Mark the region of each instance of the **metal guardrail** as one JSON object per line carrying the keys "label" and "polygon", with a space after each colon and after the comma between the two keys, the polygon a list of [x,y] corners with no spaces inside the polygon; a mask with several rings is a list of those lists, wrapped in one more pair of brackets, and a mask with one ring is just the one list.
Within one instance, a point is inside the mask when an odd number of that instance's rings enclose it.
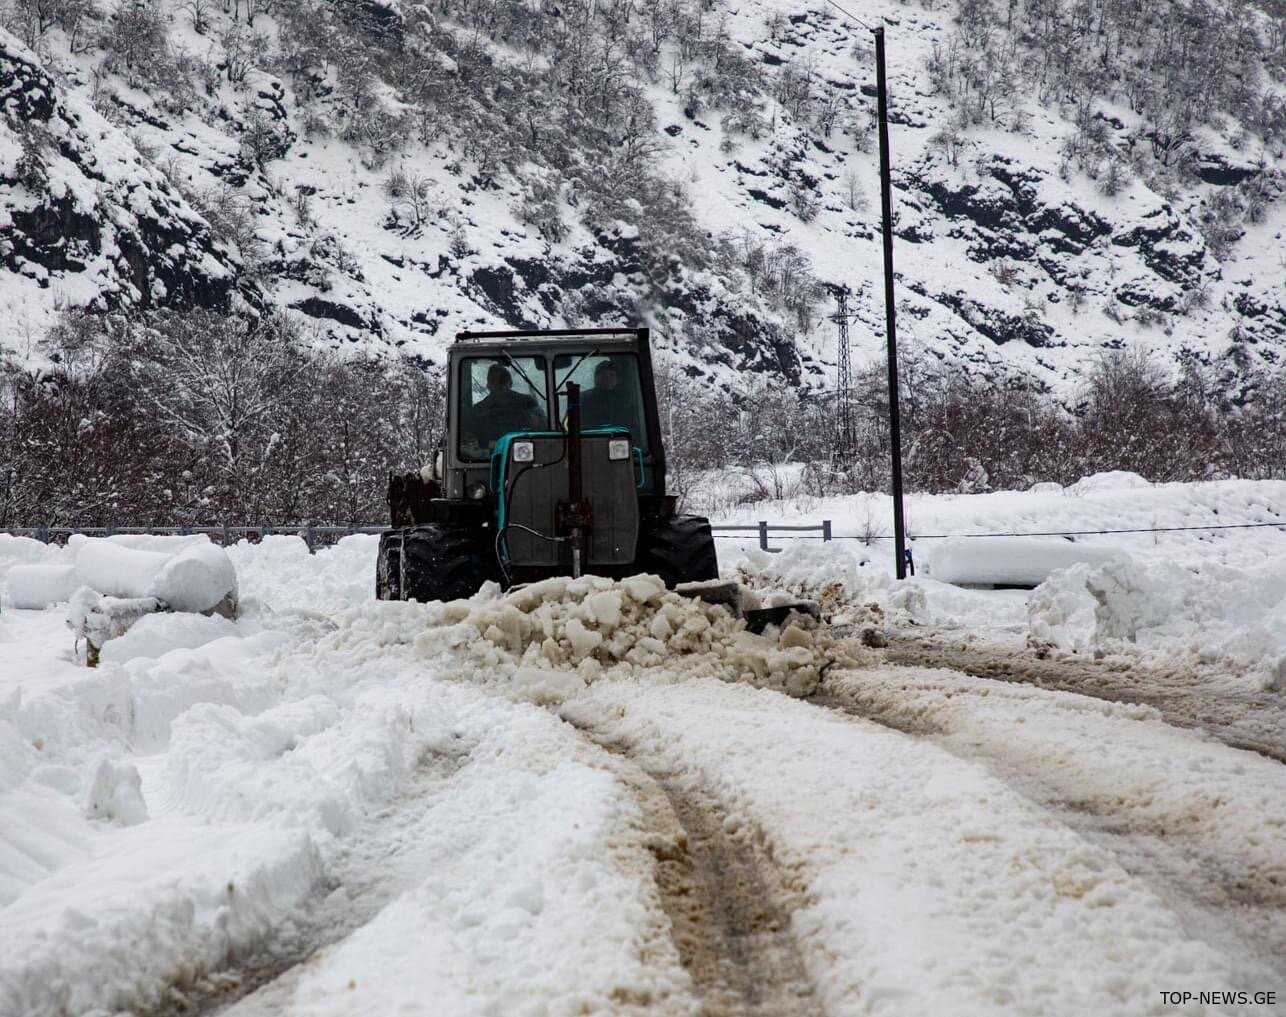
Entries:
{"label": "metal guardrail", "polygon": [[[64,543],[69,535],[108,536],[119,534],[168,535],[209,534],[216,542],[226,545],[240,539],[258,541],[269,535],[294,535],[303,539],[310,550],[333,543],[340,537],[360,533],[380,533],[389,528],[384,524],[356,524],[352,525],[254,526],[188,526],[160,527],[150,526],[56,527],[0,527],[0,533],[32,537],[46,543]],[[711,524],[716,538],[733,539],[744,533],[756,534],[760,549],[773,554],[783,549],[770,546],[771,535],[780,534],[782,539],[859,540],[867,544],[892,538],[886,534],[857,535],[833,533],[832,520],[826,519],[816,524],[804,525],[777,524],[764,520],[751,524]],[[959,538],[1020,537],[1061,536],[1070,539],[1080,536],[1115,534],[1156,533],[1271,528],[1286,530],[1286,519],[1276,522],[1266,522],[1086,530],[942,533],[908,533],[908,540]]]}
{"label": "metal guardrail", "polygon": [[[294,535],[304,539],[311,553],[318,546],[334,543],[339,537],[360,533],[381,533],[389,527],[381,524],[362,525],[260,526],[193,526],[7,527],[0,530],[11,535],[32,537],[45,543],[63,543],[73,534],[104,537],[120,534],[155,535],[178,535],[207,534],[216,542],[225,546],[243,538],[255,542],[272,535]],[[715,536],[730,537],[736,533],[749,532],[757,534],[760,549],[772,553],[780,552],[781,548],[768,546],[773,533],[819,534],[822,541],[832,541],[832,521],[827,519],[813,525],[794,525],[776,524],[762,520],[755,524],[712,524]]]}
{"label": "metal guardrail", "polygon": [[310,552],[314,552],[317,546],[331,544],[341,537],[361,533],[382,533],[388,525],[370,524],[366,525],[245,526],[181,526],[167,527],[145,526],[61,527],[8,527],[0,530],[11,535],[32,537],[45,543],[65,543],[67,538],[74,534],[103,537],[117,535],[182,535],[205,534],[224,546],[242,539],[258,542],[266,536],[279,535],[298,536],[304,540]]}
{"label": "metal guardrail", "polygon": [[805,533],[820,533],[820,540],[828,542],[832,540],[832,521],[827,519],[816,525],[795,525],[773,524],[763,520],[751,525],[711,524],[715,537],[728,536],[736,532],[757,532],[760,550],[772,553],[780,552],[782,548],[769,547],[769,535],[774,532]]}

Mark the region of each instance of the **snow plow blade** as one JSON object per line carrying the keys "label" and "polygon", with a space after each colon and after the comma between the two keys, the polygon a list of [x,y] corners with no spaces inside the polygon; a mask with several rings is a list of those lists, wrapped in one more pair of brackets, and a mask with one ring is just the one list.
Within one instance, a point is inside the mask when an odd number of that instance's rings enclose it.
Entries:
{"label": "snow plow blade", "polygon": [[679,584],[674,591],[680,595],[725,607],[735,617],[745,619],[748,632],[762,634],[768,626],[784,627],[793,617],[805,617],[818,624],[822,622],[820,606],[813,601],[798,601],[762,606],[755,594],[736,582],[711,581]]}

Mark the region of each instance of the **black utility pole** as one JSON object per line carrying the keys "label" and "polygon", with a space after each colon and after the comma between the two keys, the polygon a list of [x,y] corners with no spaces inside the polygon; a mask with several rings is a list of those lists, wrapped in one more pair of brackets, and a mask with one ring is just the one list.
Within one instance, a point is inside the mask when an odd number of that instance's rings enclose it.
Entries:
{"label": "black utility pole", "polygon": [[903,504],[895,312],[890,163],[887,112],[887,93],[883,27],[871,29],[875,37],[882,204],[889,400],[896,566],[897,579],[905,579],[907,570],[905,526]]}

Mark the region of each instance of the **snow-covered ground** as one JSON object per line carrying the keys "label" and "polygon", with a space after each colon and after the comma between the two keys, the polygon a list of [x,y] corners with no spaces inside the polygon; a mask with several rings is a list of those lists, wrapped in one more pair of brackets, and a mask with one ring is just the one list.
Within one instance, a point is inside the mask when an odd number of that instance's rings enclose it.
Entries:
{"label": "snow-covered ground", "polygon": [[[1076,1014],[1278,1012],[1286,981],[1286,771],[1277,758],[1235,747],[1148,706],[938,669],[899,666],[847,635],[874,628],[893,641],[949,632],[983,652],[994,646],[1154,683],[1182,680],[1186,663],[1219,677],[1199,694],[1278,704],[1286,625],[1286,531],[1267,528],[1094,536],[1099,558],[1056,571],[1036,591],[963,589],[932,578],[935,540],[914,542],[921,575],[900,583],[889,576],[889,540],[801,541],[773,556],[722,541],[723,568],[766,588],[802,588],[820,597],[831,627],[751,638],[714,607],[678,599],[645,580],[564,582],[442,606],[374,602],[374,537],[356,536],[311,556],[294,537],[231,548],[242,603],[238,620],[179,614],[147,616],[87,670],[64,622],[67,609],[14,610],[4,584],[14,563],[57,562],[65,552],[0,535],[0,1015],[199,1011],[240,1015],[697,1013]],[[912,500],[913,533],[1037,532],[1272,521],[1286,504],[1286,484],[1242,482],[1146,488],[1109,476],[1066,490]],[[745,518],[832,519],[841,538],[866,536],[862,497],[817,504],[748,507]],[[1024,550],[997,537],[998,544],[989,569]],[[1197,992],[1246,992],[1244,1001],[1202,1002]]]}
{"label": "snow-covered ground", "polygon": [[[1087,478],[1067,488],[1043,483],[1030,491],[944,496],[911,495],[906,498],[907,534],[918,574],[903,584],[891,578],[894,554],[891,498],[880,494],[817,498],[804,494],[774,502],[727,507],[717,521],[744,525],[764,518],[778,524],[805,525],[832,519],[834,541],[823,545],[818,534],[773,533],[770,543],[780,554],[759,553],[756,535],[720,531],[721,562],[727,567],[743,561],[752,573],[814,588],[828,580],[842,582],[851,601],[877,604],[902,622],[955,629],[975,639],[1032,641],[1062,651],[1195,663],[1222,661],[1245,683],[1280,687],[1286,680],[1286,482],[1233,480],[1192,484],[1151,484],[1131,473],[1110,473]],[[977,591],[938,581],[939,574],[955,583],[1043,583],[1030,595],[1021,591]]]}

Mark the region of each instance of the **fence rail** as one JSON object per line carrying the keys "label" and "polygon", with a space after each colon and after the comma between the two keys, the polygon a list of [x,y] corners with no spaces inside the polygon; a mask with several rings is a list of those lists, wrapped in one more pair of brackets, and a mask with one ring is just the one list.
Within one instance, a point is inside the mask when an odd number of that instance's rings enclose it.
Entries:
{"label": "fence rail", "polygon": [[[757,534],[760,549],[772,553],[778,552],[782,549],[769,547],[769,536],[774,533],[804,534],[819,533],[821,541],[832,541],[832,521],[828,519],[814,525],[794,525],[774,524],[761,520],[755,524],[746,525],[734,524],[711,524],[715,537],[728,537],[740,532],[752,532]],[[785,539],[799,539],[793,536]]]}
{"label": "fence rail", "polygon": [[[204,526],[0,527],[0,533],[31,537],[46,543],[63,543],[70,535],[107,536],[119,534],[155,535],[179,535],[206,534],[219,543],[226,545],[241,539],[256,541],[272,535],[293,535],[303,538],[311,552],[321,545],[333,544],[340,537],[360,533],[380,533],[387,529],[385,524],[262,526]],[[774,553],[782,548],[769,546],[774,534],[780,539],[859,540],[868,543],[893,538],[880,534],[834,534],[832,520],[825,519],[816,524],[798,525],[778,524],[763,520],[750,524],[711,524],[716,538],[735,539],[742,534],[754,534],[761,550]],[[908,534],[908,540],[924,539],[1061,536],[1071,540],[1078,536],[1231,530],[1269,528],[1286,529],[1286,517],[1280,521],[1245,523],[1111,529],[977,533],[926,533]]]}
{"label": "fence rail", "polygon": [[[136,535],[182,535],[205,534],[225,546],[241,539],[257,542],[270,535],[294,535],[304,539],[310,551],[321,545],[332,543],[340,537],[360,533],[381,533],[389,527],[381,524],[356,524],[350,525],[276,526],[183,526],[15,527],[0,528],[0,532],[33,538],[45,543],[64,543],[73,533],[89,536]],[[728,537],[740,532],[757,533],[760,548],[771,553],[782,549],[769,546],[771,534],[795,535],[816,534],[824,541],[832,540],[832,520],[823,520],[817,525],[787,525],[760,521],[753,525],[730,524],[713,524],[715,536]]]}
{"label": "fence rail", "polygon": [[73,534],[90,536],[137,535],[180,535],[207,534],[216,542],[226,546],[241,539],[260,541],[266,536],[280,535],[297,536],[304,539],[311,553],[320,544],[334,543],[338,538],[359,533],[381,533],[389,527],[381,524],[356,525],[264,526],[171,526],[33,527],[7,527],[0,530],[11,535],[31,537],[46,543],[62,543]]}

